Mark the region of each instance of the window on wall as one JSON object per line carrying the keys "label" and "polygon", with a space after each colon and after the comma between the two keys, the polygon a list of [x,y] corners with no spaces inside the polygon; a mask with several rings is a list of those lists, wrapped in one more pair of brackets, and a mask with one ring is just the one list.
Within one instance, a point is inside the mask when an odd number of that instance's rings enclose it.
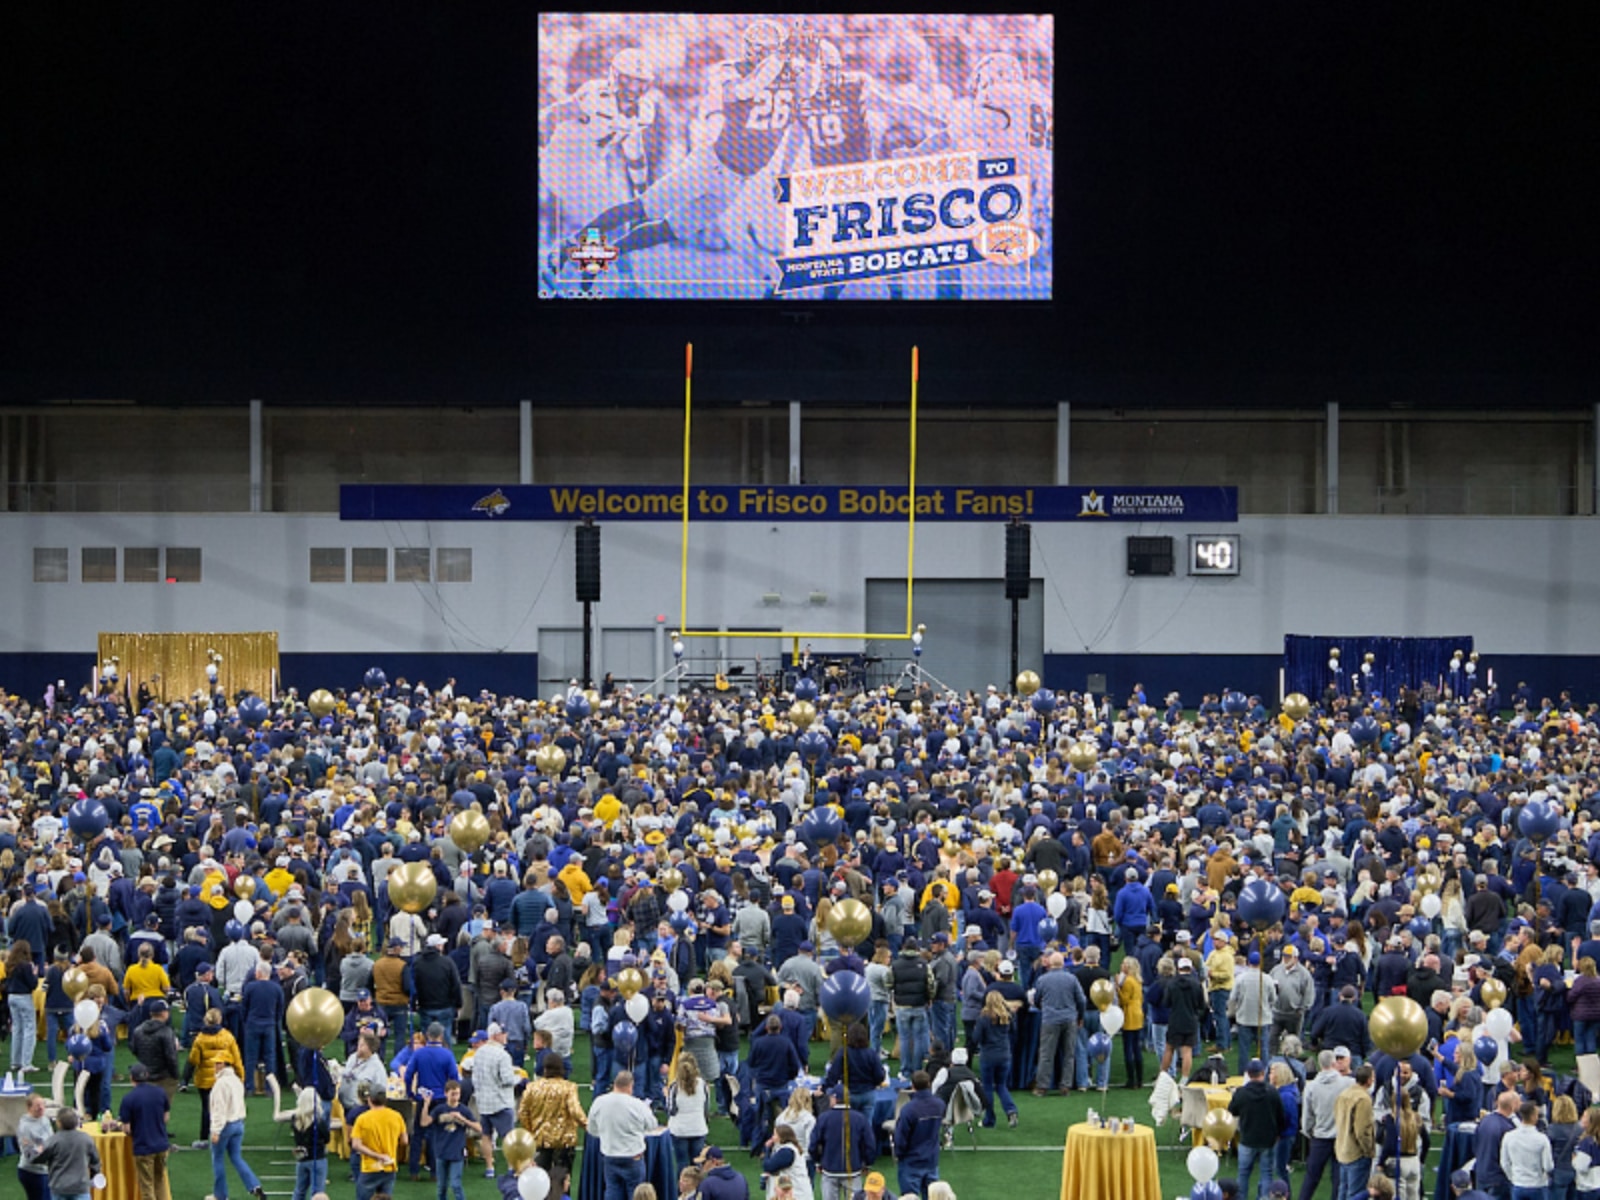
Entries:
{"label": "window on wall", "polygon": [[428,583],[431,578],[430,560],[431,552],[428,548],[409,548],[401,547],[395,549],[394,582],[415,582]]}
{"label": "window on wall", "polygon": [[161,554],[159,547],[126,547],[123,551],[123,581],[127,583],[155,583],[161,580],[160,564]]}
{"label": "window on wall", "polygon": [[356,583],[384,583],[388,581],[388,549],[384,547],[356,547],[351,550],[352,572],[352,581]]}
{"label": "window on wall", "polygon": [[200,548],[167,547],[165,551],[165,580],[169,583],[200,583],[202,575],[202,552]]}
{"label": "window on wall", "polygon": [[311,547],[310,552],[310,569],[309,578],[311,583],[331,583],[342,584],[347,582],[346,551],[344,547]]}
{"label": "window on wall", "polygon": [[472,548],[439,548],[436,552],[436,581],[440,583],[472,583]]}
{"label": "window on wall", "polygon": [[87,583],[113,583],[117,581],[117,549],[113,547],[83,547],[81,554],[81,579]]}
{"label": "window on wall", "polygon": [[68,581],[68,552],[66,548],[51,548],[35,547],[34,552],[34,583],[64,583]]}

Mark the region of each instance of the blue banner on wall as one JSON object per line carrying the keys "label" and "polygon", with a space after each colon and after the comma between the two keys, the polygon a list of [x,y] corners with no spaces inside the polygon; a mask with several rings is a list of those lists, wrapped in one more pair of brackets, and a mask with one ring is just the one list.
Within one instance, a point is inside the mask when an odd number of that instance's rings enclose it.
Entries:
{"label": "blue banner on wall", "polygon": [[[683,519],[683,493],[680,487],[643,485],[342,485],[339,512],[342,520],[450,520],[559,521],[583,519],[662,521]],[[1180,521],[1198,523],[1235,522],[1239,518],[1236,487],[967,487],[918,485],[915,510],[919,520],[976,521],[1017,518],[1042,521]],[[901,521],[910,514],[906,487],[780,486],[695,486],[689,492],[689,518],[694,521]]]}

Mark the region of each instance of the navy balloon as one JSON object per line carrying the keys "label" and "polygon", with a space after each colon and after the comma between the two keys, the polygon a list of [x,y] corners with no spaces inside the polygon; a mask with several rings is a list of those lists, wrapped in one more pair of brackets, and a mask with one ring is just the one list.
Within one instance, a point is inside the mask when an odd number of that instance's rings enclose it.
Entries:
{"label": "navy balloon", "polygon": [[387,678],[385,672],[379,667],[375,666],[367,670],[363,678],[364,686],[370,690],[380,690],[387,686]]}
{"label": "navy balloon", "polygon": [[1484,1035],[1477,1038],[1473,1043],[1475,1053],[1480,1065],[1487,1067],[1492,1064],[1499,1055],[1500,1051],[1499,1043],[1492,1036]]}
{"label": "navy balloon", "polygon": [[1032,695],[1031,706],[1036,713],[1047,716],[1053,712],[1057,702],[1054,693],[1050,689],[1041,688]]}
{"label": "navy balloon", "polygon": [[843,821],[832,808],[824,806],[813,810],[805,819],[801,827],[801,835],[806,841],[816,843],[831,843],[837,840],[844,829]]}
{"label": "navy balloon", "polygon": [[1222,706],[1225,713],[1234,716],[1242,715],[1248,711],[1248,701],[1245,695],[1236,691],[1232,691],[1225,694],[1222,699]]}
{"label": "navy balloon", "polygon": [[84,799],[76,802],[68,809],[68,825],[73,834],[86,841],[97,837],[104,832],[109,823],[109,815],[103,804],[97,799]]}
{"label": "navy balloon", "polygon": [[1524,806],[1518,818],[1518,827],[1525,836],[1537,839],[1545,839],[1553,836],[1559,832],[1561,820],[1558,810],[1546,800],[1533,800]]}
{"label": "navy balloon", "polygon": [[89,1037],[82,1033],[78,1033],[69,1037],[66,1043],[66,1049],[69,1056],[75,1058],[86,1058],[93,1050],[93,1046]]}
{"label": "navy balloon", "polygon": [[808,761],[814,761],[827,753],[829,749],[829,741],[826,735],[817,730],[808,730],[797,739],[796,745],[802,757]]}
{"label": "navy balloon", "polygon": [[1044,943],[1048,943],[1056,939],[1059,935],[1059,924],[1055,919],[1046,917],[1039,922],[1037,928],[1038,935]]}
{"label": "navy balloon", "polygon": [[231,920],[226,923],[224,931],[230,941],[238,941],[243,939],[247,936],[248,930],[244,924],[236,920]]}
{"label": "navy balloon", "polygon": [[568,698],[565,708],[566,715],[569,721],[577,722],[589,717],[592,712],[591,705],[586,697],[579,693]]}
{"label": "navy balloon", "polygon": [[1222,1200],[1223,1194],[1219,1184],[1214,1180],[1202,1182],[1196,1182],[1193,1186],[1190,1193],[1190,1200]]}
{"label": "navy balloon", "polygon": [[638,1031],[636,1025],[630,1020],[623,1020],[610,1030],[614,1049],[625,1056],[630,1055],[638,1043]]}
{"label": "navy balloon", "polygon": [[239,701],[238,708],[239,716],[247,725],[257,726],[268,720],[270,715],[267,702],[257,695],[251,694]]}
{"label": "navy balloon", "polygon": [[1368,745],[1377,742],[1381,735],[1381,729],[1377,720],[1370,716],[1361,716],[1352,722],[1349,732],[1353,740],[1359,744]]}
{"label": "navy balloon", "polygon": [[794,688],[794,695],[796,700],[815,701],[819,694],[819,687],[815,680],[808,677],[801,677],[796,682]]}
{"label": "navy balloon", "polygon": [[869,1011],[871,1000],[871,989],[863,977],[854,971],[840,970],[825,979],[819,991],[819,1004],[830,1020],[849,1022],[862,1019]]}
{"label": "navy balloon", "polygon": [[1111,1037],[1103,1031],[1097,1031],[1089,1037],[1087,1045],[1090,1058],[1097,1061],[1106,1058],[1109,1054],[1111,1047]]}
{"label": "navy balloon", "polygon": [[681,934],[695,925],[694,918],[686,912],[678,912],[671,915],[669,922],[673,929]]}
{"label": "navy balloon", "polygon": [[1410,931],[1418,938],[1424,938],[1432,932],[1431,920],[1424,916],[1413,917],[1409,924]]}
{"label": "navy balloon", "polygon": [[1237,906],[1239,917],[1255,928],[1265,928],[1280,921],[1283,917],[1287,906],[1283,892],[1278,886],[1268,880],[1256,878],[1247,882],[1241,890],[1238,899]]}

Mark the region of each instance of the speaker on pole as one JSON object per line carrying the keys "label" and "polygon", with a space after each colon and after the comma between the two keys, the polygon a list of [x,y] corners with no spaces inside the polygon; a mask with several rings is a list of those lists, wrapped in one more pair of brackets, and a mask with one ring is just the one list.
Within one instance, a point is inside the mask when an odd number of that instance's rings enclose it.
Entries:
{"label": "speaker on pole", "polygon": [[597,602],[601,599],[601,577],[600,554],[601,529],[593,524],[587,522],[576,527],[576,601],[588,603]]}
{"label": "speaker on pole", "polygon": [[1029,596],[1031,580],[1031,525],[1016,520],[1006,526],[1005,572],[1006,600],[1025,600]]}

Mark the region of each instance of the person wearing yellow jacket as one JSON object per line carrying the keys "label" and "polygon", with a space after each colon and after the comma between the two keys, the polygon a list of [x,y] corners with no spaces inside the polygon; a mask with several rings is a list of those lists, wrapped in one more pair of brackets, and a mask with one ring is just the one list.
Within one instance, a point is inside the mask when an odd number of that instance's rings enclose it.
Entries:
{"label": "person wearing yellow jacket", "polygon": [[573,858],[559,871],[557,877],[566,887],[575,909],[580,906],[588,892],[593,890],[593,885],[577,858]]}
{"label": "person wearing yellow jacket", "polygon": [[1124,957],[1116,982],[1119,1005],[1124,1015],[1124,1023],[1121,1031],[1125,1069],[1125,1086],[1130,1089],[1143,1087],[1143,1032],[1145,1025],[1143,998],[1142,968],[1136,956],[1129,954]]}
{"label": "person wearing yellow jacket", "polygon": [[1207,980],[1219,1047],[1226,1053],[1231,1047],[1231,1030],[1227,1014],[1227,1007],[1234,985],[1236,958],[1231,935],[1227,930],[1218,928],[1212,932],[1214,948],[1205,961]]}
{"label": "person wearing yellow jacket", "polygon": [[186,1081],[191,1079],[199,1095],[201,1104],[200,1137],[194,1144],[194,1149],[208,1148],[210,1144],[210,1094],[216,1078],[215,1063],[219,1057],[230,1059],[238,1077],[243,1080],[244,1071],[241,1051],[235,1038],[222,1024],[222,1010],[211,1009],[206,1012],[204,1029],[196,1037],[189,1053]]}

